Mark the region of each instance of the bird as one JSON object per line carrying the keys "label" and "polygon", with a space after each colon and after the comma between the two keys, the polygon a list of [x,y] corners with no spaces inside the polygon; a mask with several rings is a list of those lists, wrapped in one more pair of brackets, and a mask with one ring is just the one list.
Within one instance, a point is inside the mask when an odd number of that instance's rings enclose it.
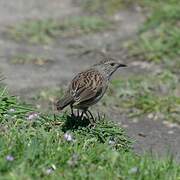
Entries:
{"label": "bird", "polygon": [[114,58],[110,57],[104,57],[100,62],[93,65],[89,68],[79,73],[73,78],[68,87],[66,91],[64,96],[59,100],[56,103],[56,107],[58,111],[62,111],[65,107],[70,106],[71,110],[71,114],[74,115],[73,109],[77,109],[79,115],[79,110],[82,111],[80,118],[82,118],[84,114],[89,118],[89,114],[91,118],[94,122],[94,118],[92,114],[89,110],[89,107],[95,104],[102,98],[106,91],[108,87],[108,85],[112,76],[118,69],[122,67],[126,67],[128,65],[126,65],[120,61],[116,61]]}

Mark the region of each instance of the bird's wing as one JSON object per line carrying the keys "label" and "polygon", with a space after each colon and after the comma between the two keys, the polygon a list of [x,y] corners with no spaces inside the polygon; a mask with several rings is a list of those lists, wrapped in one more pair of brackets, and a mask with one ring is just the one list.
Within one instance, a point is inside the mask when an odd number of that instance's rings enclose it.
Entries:
{"label": "bird's wing", "polygon": [[79,73],[72,81],[70,88],[71,95],[74,97],[74,101],[77,103],[79,103],[90,99],[97,96],[102,90],[103,89],[104,77],[96,70],[90,69],[90,70]]}

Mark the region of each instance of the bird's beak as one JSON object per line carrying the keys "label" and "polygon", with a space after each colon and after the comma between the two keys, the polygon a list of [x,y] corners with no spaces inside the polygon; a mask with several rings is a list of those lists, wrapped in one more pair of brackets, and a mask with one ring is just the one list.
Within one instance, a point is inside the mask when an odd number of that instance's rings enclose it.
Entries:
{"label": "bird's beak", "polygon": [[123,67],[127,67],[127,65],[120,63],[119,62],[118,68]]}

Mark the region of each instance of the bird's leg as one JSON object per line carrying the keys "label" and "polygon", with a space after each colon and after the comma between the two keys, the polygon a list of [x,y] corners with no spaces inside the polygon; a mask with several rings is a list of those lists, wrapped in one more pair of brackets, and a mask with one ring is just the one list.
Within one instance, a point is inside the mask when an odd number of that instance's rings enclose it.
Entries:
{"label": "bird's leg", "polygon": [[83,110],[81,114],[80,118],[82,121],[83,116],[85,112],[85,110]]}
{"label": "bird's leg", "polygon": [[[86,110],[85,113],[90,123],[89,123],[88,127],[95,127],[96,126],[95,123],[97,121],[95,121],[93,116],[91,112],[88,110]],[[89,116],[90,114],[90,118]]]}
{"label": "bird's leg", "polygon": [[73,107],[72,103],[70,106],[71,110],[71,116],[74,116]]}
{"label": "bird's leg", "polygon": [[98,111],[98,121],[101,119],[100,114]]}
{"label": "bird's leg", "polygon": [[80,113],[79,114],[79,109],[77,109],[77,117],[79,117]]}
{"label": "bird's leg", "polygon": [[105,118],[105,114],[103,113],[104,114],[100,114],[98,111],[97,115],[97,119],[98,121],[106,119]]}
{"label": "bird's leg", "polygon": [[87,112],[87,108],[83,108],[85,109],[82,109],[82,112],[80,118],[82,120],[84,113],[86,115],[89,120],[89,116],[87,116],[86,110]]}
{"label": "bird's leg", "polygon": [[88,114],[89,113],[91,118],[89,119],[92,119],[94,123],[96,122],[93,115],[92,115],[91,111],[87,110]]}
{"label": "bird's leg", "polygon": [[[88,126],[90,125],[94,125],[94,121],[91,120],[93,119],[89,117],[88,112],[89,111],[85,111],[85,114],[88,119],[90,123]],[[90,114],[90,113],[89,112],[89,114]]]}
{"label": "bird's leg", "polygon": [[86,110],[84,113],[85,114],[87,119],[90,119],[88,114]]}

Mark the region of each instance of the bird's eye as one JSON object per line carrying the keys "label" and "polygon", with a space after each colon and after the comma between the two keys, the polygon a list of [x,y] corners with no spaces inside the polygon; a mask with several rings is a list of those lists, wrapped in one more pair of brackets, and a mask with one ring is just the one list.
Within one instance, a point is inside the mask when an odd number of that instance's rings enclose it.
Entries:
{"label": "bird's eye", "polygon": [[114,66],[116,64],[114,63],[110,63],[111,66]]}

